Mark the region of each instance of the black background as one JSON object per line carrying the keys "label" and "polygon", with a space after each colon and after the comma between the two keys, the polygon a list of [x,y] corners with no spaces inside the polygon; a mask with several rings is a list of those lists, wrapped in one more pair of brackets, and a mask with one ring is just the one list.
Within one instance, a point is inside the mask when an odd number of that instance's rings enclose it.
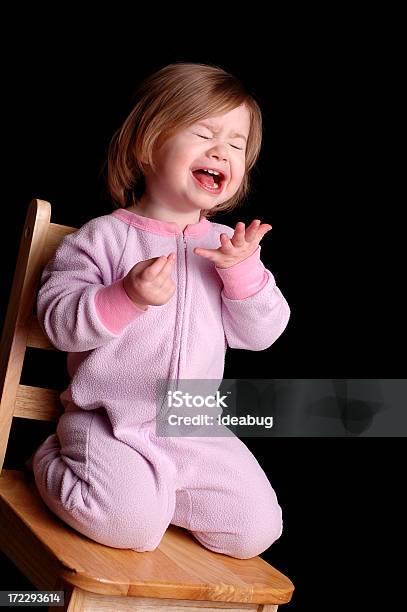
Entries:
{"label": "black background", "polygon": [[[402,300],[397,295],[404,276],[395,269],[400,260],[401,200],[396,184],[401,162],[395,150],[399,77],[393,63],[398,53],[397,37],[385,42],[361,24],[359,30],[318,31],[298,37],[292,33],[269,45],[249,43],[240,31],[226,40],[216,29],[193,44],[180,43],[176,36],[124,36],[119,44],[113,41],[108,30],[98,37],[94,27],[79,39],[75,28],[61,38],[57,27],[30,35],[20,32],[10,45],[3,72],[3,94],[2,286],[0,320],[3,325],[25,213],[34,196],[52,202],[52,222],[79,227],[90,219],[113,211],[98,177],[109,140],[131,109],[130,98],[140,79],[174,60],[216,64],[239,77],[256,97],[263,111],[264,139],[250,203],[232,214],[214,219],[232,226],[239,220],[249,223],[255,217],[274,226],[262,242],[262,262],[272,271],[292,310],[287,329],[271,348],[260,352],[228,350],[224,378],[402,378],[404,362],[397,347],[403,347]],[[284,534],[262,557],[291,578],[296,587],[292,603],[281,609],[330,610],[338,605],[357,610],[370,599],[387,602],[389,582],[385,573],[394,569],[395,541],[390,531],[395,522],[398,489],[396,479],[402,459],[402,438],[389,440],[344,438],[301,438],[245,439],[275,488],[284,512]],[[23,384],[64,385],[65,358],[50,360],[29,349],[22,379]],[[37,424],[14,423],[10,439],[25,439],[26,447],[9,448],[5,468],[18,467],[47,432]],[[2,554],[1,590],[32,587]]]}

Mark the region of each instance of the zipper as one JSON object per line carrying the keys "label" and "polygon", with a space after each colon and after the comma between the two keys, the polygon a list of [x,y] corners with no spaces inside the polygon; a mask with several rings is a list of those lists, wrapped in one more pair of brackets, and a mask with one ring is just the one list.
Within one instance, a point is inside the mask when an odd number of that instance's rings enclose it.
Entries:
{"label": "zipper", "polygon": [[178,384],[180,372],[181,362],[181,347],[184,341],[183,336],[184,325],[185,317],[186,297],[187,275],[187,244],[184,233],[182,233],[182,236],[184,248],[184,255],[183,262],[185,274],[184,291],[183,308],[182,313],[181,328],[179,348],[179,356],[176,375],[177,381],[177,387],[178,389]]}
{"label": "zipper", "polygon": [[[170,390],[174,392],[179,389],[178,388],[181,364],[181,349],[183,342],[183,334],[185,314],[186,283],[187,279],[186,261],[187,255],[187,243],[184,235],[182,232],[182,238],[184,249],[184,256],[181,264],[177,256],[177,265],[184,266],[185,276],[183,306],[180,320],[179,321],[180,328],[179,343],[179,350],[177,362],[175,366],[175,371],[171,368],[173,378],[171,383],[167,387],[167,392]],[[164,398],[161,404],[159,416],[165,416],[166,412],[163,413],[165,401]],[[177,237],[177,255],[180,248],[179,240]]]}

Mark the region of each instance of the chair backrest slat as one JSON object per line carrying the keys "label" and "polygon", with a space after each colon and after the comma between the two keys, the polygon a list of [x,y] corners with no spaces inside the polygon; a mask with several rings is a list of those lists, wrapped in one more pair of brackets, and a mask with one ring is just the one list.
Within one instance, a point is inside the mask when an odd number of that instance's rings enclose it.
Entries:
{"label": "chair backrest slat", "polygon": [[56,390],[40,387],[36,387],[19,384],[17,391],[14,414],[13,416],[16,417],[47,421],[57,421],[63,412],[59,398],[60,392]]}
{"label": "chair backrest slat", "polygon": [[69,234],[77,231],[77,228],[75,228],[58,224],[49,223],[46,239],[43,249],[43,268],[48,261],[52,258],[57,248],[64,237]]}
{"label": "chair backrest slat", "polygon": [[33,314],[31,320],[29,324],[29,331],[27,341],[27,346],[31,348],[35,348],[58,351],[58,349],[51,344],[48,338],[44,333],[39,323],[37,316]]}
{"label": "chair backrest slat", "polygon": [[59,398],[60,391],[51,389],[20,384],[22,370],[27,347],[50,350],[57,350],[49,341],[39,324],[35,311],[36,300],[43,269],[53,256],[62,239],[69,234],[75,232],[77,228],[51,223],[51,203],[35,198],[30,202],[27,213],[20,243],[8,307],[2,332],[0,354],[0,472],[3,465],[13,417],[56,422],[63,411]]}

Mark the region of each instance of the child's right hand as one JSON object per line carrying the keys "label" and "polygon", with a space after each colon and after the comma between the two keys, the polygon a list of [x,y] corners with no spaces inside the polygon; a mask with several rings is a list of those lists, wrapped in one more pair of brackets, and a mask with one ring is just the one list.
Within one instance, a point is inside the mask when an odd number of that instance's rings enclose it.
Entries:
{"label": "child's right hand", "polygon": [[175,254],[172,252],[167,256],[161,256],[138,262],[133,267],[123,279],[123,283],[126,293],[133,302],[142,309],[147,310],[148,305],[162,305],[169,301],[169,300],[175,292],[176,286],[170,275],[175,258]]}

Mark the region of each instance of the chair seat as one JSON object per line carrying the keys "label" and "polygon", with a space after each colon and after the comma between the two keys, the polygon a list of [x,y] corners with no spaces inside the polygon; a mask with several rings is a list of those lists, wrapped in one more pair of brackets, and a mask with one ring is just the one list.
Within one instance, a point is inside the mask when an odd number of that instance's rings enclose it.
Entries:
{"label": "chair seat", "polygon": [[[40,563],[52,563],[58,567],[61,579],[70,584],[92,592],[110,595],[246,603],[271,603],[282,604],[290,601],[294,586],[290,580],[260,557],[243,560],[210,551],[197,542],[187,530],[170,525],[163,537],[160,544],[154,551],[144,552],[113,548],[95,542],[71,528],[51,512],[40,497],[32,474],[16,470],[3,470],[0,476],[0,505],[2,538],[16,530],[27,534],[27,550],[43,550]],[[29,543],[28,538],[36,539]]]}

